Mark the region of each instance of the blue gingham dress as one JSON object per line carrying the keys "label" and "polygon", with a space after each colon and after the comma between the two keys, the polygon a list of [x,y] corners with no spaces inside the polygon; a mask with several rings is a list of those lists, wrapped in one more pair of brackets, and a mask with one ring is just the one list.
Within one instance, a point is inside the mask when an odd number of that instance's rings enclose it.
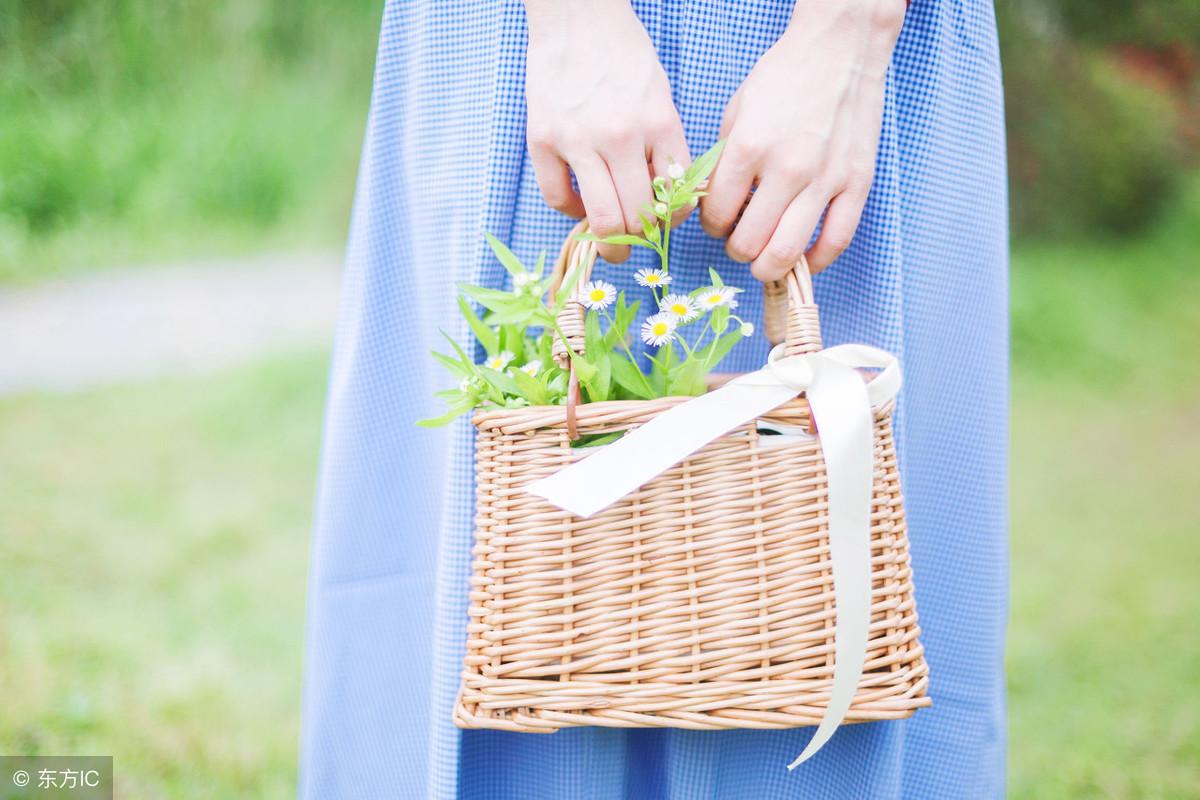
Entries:
{"label": "blue gingham dress", "polygon": [[[543,205],[528,162],[524,132],[524,12],[516,0],[395,1],[386,5],[352,229],[328,403],[311,569],[300,794],[306,798],[511,798],[515,800],[761,798],[982,798],[1002,796],[1005,740],[1002,652],[1006,606],[1007,233],[1001,85],[992,5],[982,0],[918,0],[910,8],[891,67],[874,188],[852,247],[816,281],[826,343],[866,342],[899,356],[906,376],[897,419],[919,610],[935,705],[909,720],[848,726],[812,760],[790,774],[783,768],[803,747],[813,730],[710,732],[584,728],[543,735],[457,730],[450,721],[463,652],[472,525],[472,442],[469,424],[431,432],[412,424],[441,408],[431,394],[452,380],[427,354],[443,347],[438,328],[470,341],[454,307],[454,280],[504,287],[507,276],[487,250],[481,234],[491,231],[529,261],[543,248],[553,256],[572,223]],[[789,19],[789,0],[635,0],[634,5],[663,61],[693,154],[713,143],[725,103]],[[745,291],[741,307],[752,319],[760,315],[760,295],[746,267],[730,263],[693,217],[673,236],[675,273],[683,285],[698,284],[709,264]],[[630,276],[648,262],[640,250],[629,263],[597,266],[598,276],[637,293]],[[767,355],[765,343],[747,340],[723,368],[756,369]]]}

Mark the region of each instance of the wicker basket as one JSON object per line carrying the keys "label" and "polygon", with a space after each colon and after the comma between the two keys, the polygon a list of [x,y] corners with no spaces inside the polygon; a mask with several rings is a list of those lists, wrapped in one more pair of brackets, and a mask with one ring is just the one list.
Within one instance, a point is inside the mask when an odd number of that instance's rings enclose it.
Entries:
{"label": "wicker basket", "polygon": [[[764,437],[753,423],[723,436],[607,509],[587,519],[576,518],[522,489],[590,452],[570,447],[572,436],[632,429],[689,397],[481,411],[475,416],[477,509],[465,667],[454,717],[460,727],[550,733],[564,726],[673,727],[697,729],[780,728],[817,725],[829,700],[833,669],[834,604],[826,521],[827,497],[822,453],[818,437]],[[872,515],[872,615],[865,669],[845,723],[904,718],[926,705],[927,671],[920,640],[889,404],[874,409],[875,468]],[[786,280],[766,288],[766,332],[774,341],[785,338],[788,355],[821,349],[818,321],[806,265]],[[556,263],[556,283],[569,268],[583,271],[579,283],[586,281],[596,258],[595,246],[571,236]],[[802,396],[771,412],[762,422],[811,428],[807,403]],[[582,309],[570,303],[560,322],[576,347],[582,347]]]}

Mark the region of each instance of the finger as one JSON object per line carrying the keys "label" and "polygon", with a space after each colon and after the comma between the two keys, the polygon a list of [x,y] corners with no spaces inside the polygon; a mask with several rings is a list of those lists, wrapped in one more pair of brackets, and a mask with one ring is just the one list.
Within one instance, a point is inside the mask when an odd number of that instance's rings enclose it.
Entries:
{"label": "finger", "polygon": [[553,152],[540,147],[530,146],[530,157],[538,187],[549,206],[578,220],[584,216],[584,206],[581,198],[572,185],[569,170],[565,162]]}
{"label": "finger", "polygon": [[[681,123],[676,118],[671,125],[659,134],[652,146],[650,155],[654,175],[668,177],[670,165],[675,164],[686,169],[691,163],[690,153]],[[691,207],[686,207],[673,214],[672,227],[678,226],[691,212]]]}
{"label": "finger", "polygon": [[639,146],[631,150],[606,158],[608,168],[614,182],[624,222],[623,232],[641,235],[642,225],[639,214],[645,213],[645,207],[653,202],[650,183],[651,178],[643,147]]}
{"label": "finger", "polygon": [[708,195],[701,200],[701,225],[709,235],[719,238],[727,236],[733,228],[736,219],[747,199],[756,173],[756,162],[750,157],[751,153],[732,140],[725,149],[720,160],[709,181]]}
{"label": "finger", "polygon": [[793,269],[806,248],[827,201],[825,194],[810,187],[794,199],[782,216],[774,232],[760,254],[751,264],[751,273],[761,281],[779,280]]}
{"label": "finger", "polygon": [[858,227],[865,204],[865,195],[858,193],[847,191],[836,196],[828,207],[821,230],[816,241],[806,254],[812,273],[819,272],[830,265],[850,244]]}
{"label": "finger", "polygon": [[[591,232],[599,238],[624,232],[625,225],[618,196],[607,166],[597,153],[573,160],[572,166],[578,182]],[[629,246],[598,244],[598,251],[603,258],[611,263],[620,263],[629,256]]]}
{"label": "finger", "polygon": [[754,192],[748,206],[737,222],[726,244],[726,253],[735,261],[744,263],[756,260],[774,233],[784,213],[798,194],[796,189],[778,178],[767,178]]}
{"label": "finger", "polygon": [[726,138],[729,134],[737,117],[743,88],[739,87],[732,97],[727,105],[723,115],[719,130],[718,139]]}

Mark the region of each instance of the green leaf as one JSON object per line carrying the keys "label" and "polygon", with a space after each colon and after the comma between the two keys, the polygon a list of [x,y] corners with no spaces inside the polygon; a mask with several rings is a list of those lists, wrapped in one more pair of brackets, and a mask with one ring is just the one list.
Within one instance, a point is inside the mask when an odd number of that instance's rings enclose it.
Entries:
{"label": "green leaf", "polygon": [[697,358],[693,358],[685,360],[671,377],[669,388],[669,394],[673,395],[692,396],[703,394],[706,389],[704,378],[707,372],[702,361]]}
{"label": "green leaf", "polygon": [[550,397],[560,400],[564,397],[568,386],[568,374],[560,369],[556,369],[554,375],[547,381],[546,386],[547,392]]}
{"label": "green leaf", "polygon": [[582,271],[581,269],[571,269],[556,293],[554,299],[554,313],[557,314],[565,305],[579,281]]}
{"label": "green leaf", "polygon": [[710,278],[714,287],[720,288],[724,286],[722,279],[714,268],[710,267],[709,270]]}
{"label": "green leaf", "polygon": [[624,435],[626,431],[622,430],[604,434],[595,434],[582,436],[571,442],[571,448],[584,448],[600,446],[616,441]]}
{"label": "green leaf", "polygon": [[685,171],[683,183],[688,192],[693,191],[697,185],[707,179],[717,164],[726,142],[727,141],[723,139],[718,141],[707,151],[696,159],[692,163]]}
{"label": "green leaf", "polygon": [[439,333],[448,341],[464,365],[470,365],[470,369],[473,371],[476,369],[474,365],[473,359],[469,358],[457,342],[444,331],[439,329]]}
{"label": "green leaf", "polygon": [[546,251],[542,250],[539,254],[534,273],[537,278],[540,280],[543,274],[546,255]]}
{"label": "green leaf", "polygon": [[497,334],[481,320],[464,297],[460,295],[457,299],[459,309],[475,336],[489,356],[494,356],[499,350],[499,346]]}
{"label": "green leaf", "polygon": [[655,219],[644,214],[638,214],[642,223],[644,239],[656,245],[660,243],[661,232]]}
{"label": "green leaf", "polygon": [[595,369],[595,375],[584,384],[590,402],[602,402],[609,399],[611,387],[611,354],[607,352],[602,352],[598,359],[591,362]]}
{"label": "green leaf", "polygon": [[515,354],[521,354],[524,350],[525,336],[522,328],[512,324],[505,324],[500,329],[500,349]]}
{"label": "green leaf", "polygon": [[467,284],[461,283],[456,285],[460,292],[474,300],[491,311],[502,313],[511,311],[519,302],[520,298],[511,293]]}
{"label": "green leaf", "polygon": [[647,391],[647,387],[644,377],[636,365],[632,363],[625,357],[615,353],[611,360],[612,377],[616,384],[633,396],[642,399],[653,399],[651,393]]}
{"label": "green leaf", "polygon": [[474,366],[469,364],[463,364],[445,355],[431,350],[433,357],[454,374],[460,377],[467,377],[474,374]]}
{"label": "green leaf", "polygon": [[604,347],[604,338],[600,328],[597,311],[587,311],[585,318],[584,354],[593,364],[598,356],[602,355],[607,348]]}
{"label": "green leaf", "polygon": [[533,405],[546,405],[548,401],[545,385],[535,377],[517,368],[512,372],[511,376],[521,396]]}
{"label": "green leaf", "polygon": [[630,245],[648,247],[653,247],[646,239],[635,235],[627,234],[616,234],[605,237],[598,237],[590,233],[578,234],[577,238],[581,240],[617,245]]}
{"label": "green leaf", "polygon": [[720,362],[730,351],[737,343],[745,338],[738,329],[726,334],[708,346],[712,348],[711,359],[705,359],[713,367],[717,366]]}
{"label": "green leaf", "polygon": [[489,368],[485,367],[480,367],[479,372],[485,381],[501,393],[507,395],[520,396],[522,393],[512,375]]}
{"label": "green leaf", "polygon": [[418,420],[416,424],[422,427],[440,427],[448,424],[458,417],[469,412],[475,408],[475,402],[469,397],[465,397],[464,399],[450,406],[445,413],[440,416]]}
{"label": "green leaf", "polygon": [[718,306],[712,310],[711,314],[710,323],[712,330],[718,335],[723,334],[728,326],[730,312],[728,306]]}
{"label": "green leaf", "polygon": [[489,233],[485,233],[485,238],[498,259],[510,274],[515,276],[528,272],[518,258],[510,251],[508,247],[501,242],[495,237]]}
{"label": "green leaf", "polygon": [[637,301],[631,306],[625,305],[625,295],[622,291],[618,296],[617,304],[614,312],[612,324],[604,336],[604,345],[607,350],[613,350],[622,342],[627,340],[629,326],[636,318],[641,301]]}
{"label": "green leaf", "polygon": [[510,326],[514,324],[523,325],[530,322],[530,312],[525,309],[520,309],[501,312],[493,312],[486,317],[485,323],[492,326],[496,326],[502,329],[505,326]]}

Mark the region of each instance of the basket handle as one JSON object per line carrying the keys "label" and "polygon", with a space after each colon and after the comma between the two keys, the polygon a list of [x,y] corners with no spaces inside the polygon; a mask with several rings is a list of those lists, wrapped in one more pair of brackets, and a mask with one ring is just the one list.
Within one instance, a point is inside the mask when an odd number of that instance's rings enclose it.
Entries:
{"label": "basket handle", "polygon": [[[565,240],[553,267],[548,295],[553,298],[566,280],[579,272],[574,284],[578,289],[589,281],[598,253],[596,243],[577,238],[589,230],[586,219],[576,224]],[[567,300],[557,319],[566,341],[577,354],[583,353],[585,335],[584,320],[585,309],[578,297],[577,290]],[[552,356],[557,364],[564,369],[570,369],[569,356],[562,338],[557,336],[553,341]]]}
{"label": "basket handle", "polygon": [[[764,334],[772,346],[785,341],[784,355],[795,355],[820,351],[822,347],[818,311],[815,301],[810,270],[806,259],[802,254],[794,268],[784,279],[763,283],[764,301]],[[577,379],[566,348],[567,344],[578,354],[583,354],[585,344],[585,309],[575,291],[567,301],[556,319],[565,337],[554,337],[552,356],[557,364],[570,372],[570,389],[567,396],[566,413],[567,432],[572,440],[578,438],[576,423],[576,406],[580,399]],[[573,280],[577,288],[589,282],[598,254],[596,243],[577,238],[588,231],[587,220],[581,220],[569,233],[554,264],[549,289],[550,296],[554,297],[564,282]]]}
{"label": "basket handle", "polygon": [[789,356],[821,351],[822,347],[818,308],[816,304],[810,269],[805,256],[801,254],[796,265],[784,278],[763,283],[763,326],[765,336],[772,345],[784,342],[784,354]]}

